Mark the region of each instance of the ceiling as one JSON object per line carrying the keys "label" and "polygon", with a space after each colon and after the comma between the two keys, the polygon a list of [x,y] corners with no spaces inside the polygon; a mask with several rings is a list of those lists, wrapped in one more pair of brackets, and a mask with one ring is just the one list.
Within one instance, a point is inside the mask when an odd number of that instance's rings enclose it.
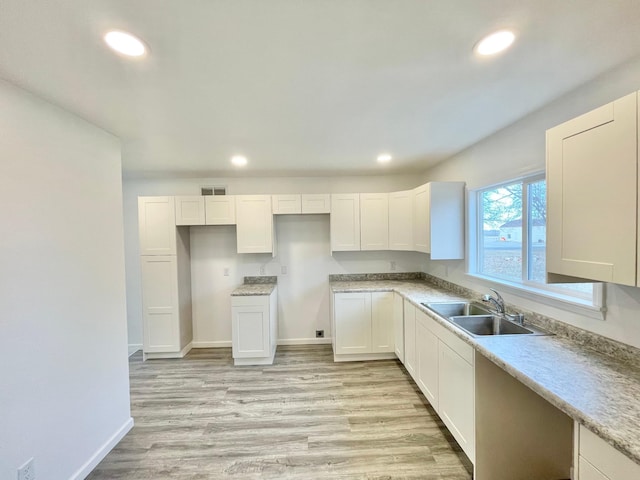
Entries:
{"label": "ceiling", "polygon": [[[233,154],[245,154],[249,160],[241,175],[346,175],[420,171],[460,151],[568,91],[640,53],[640,4],[639,0],[265,0],[57,0],[0,0],[0,76],[61,106],[122,138],[124,176],[188,176],[241,174],[228,161]],[[145,39],[152,51],[145,59],[130,60],[113,54],[101,41],[108,29],[125,29]],[[495,58],[480,60],[473,55],[472,46],[484,35],[504,26],[515,29],[519,36],[511,49]],[[383,167],[374,160],[382,151],[391,153],[395,160]]]}

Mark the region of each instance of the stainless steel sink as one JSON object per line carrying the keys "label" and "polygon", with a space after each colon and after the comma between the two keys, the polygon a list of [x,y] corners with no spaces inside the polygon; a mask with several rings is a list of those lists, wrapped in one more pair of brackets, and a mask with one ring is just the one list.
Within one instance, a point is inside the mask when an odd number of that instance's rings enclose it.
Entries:
{"label": "stainless steel sink", "polygon": [[449,318],[451,322],[469,333],[476,336],[497,335],[540,334],[540,332],[535,331],[523,326],[519,325],[497,315],[469,315],[467,316],[453,316]]}
{"label": "stainless steel sink", "polygon": [[483,306],[472,302],[432,302],[430,303],[422,303],[423,306],[446,318],[457,316],[482,315],[491,315],[492,313],[490,310]]}

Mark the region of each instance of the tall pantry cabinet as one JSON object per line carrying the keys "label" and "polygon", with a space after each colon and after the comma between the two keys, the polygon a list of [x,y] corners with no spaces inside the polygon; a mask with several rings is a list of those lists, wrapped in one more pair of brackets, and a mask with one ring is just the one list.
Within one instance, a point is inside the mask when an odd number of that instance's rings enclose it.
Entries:
{"label": "tall pantry cabinet", "polygon": [[176,214],[174,196],[162,197],[139,197],[138,202],[143,314],[143,354],[145,359],[160,358],[178,358],[183,356],[190,350],[193,337],[192,326],[189,231],[187,226],[176,228]]}

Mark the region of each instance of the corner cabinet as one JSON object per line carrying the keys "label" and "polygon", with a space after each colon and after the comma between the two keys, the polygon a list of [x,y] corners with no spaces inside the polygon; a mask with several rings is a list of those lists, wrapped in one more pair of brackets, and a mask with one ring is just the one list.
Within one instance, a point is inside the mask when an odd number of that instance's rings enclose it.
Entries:
{"label": "corner cabinet", "polygon": [[277,299],[277,286],[269,295],[231,296],[232,326],[232,354],[235,365],[259,365],[272,364],[274,359],[277,346],[278,334]]}
{"label": "corner cabinet", "polygon": [[238,195],[236,199],[237,245],[237,253],[272,253],[275,257],[274,244],[274,234],[271,195]]}
{"label": "corner cabinet", "polygon": [[414,250],[414,191],[409,191],[393,192],[389,194],[389,208],[388,212],[389,216],[388,224],[389,242],[389,250],[410,251]]}
{"label": "corner cabinet", "polygon": [[394,358],[394,292],[352,292],[333,294],[332,311],[332,322],[334,353],[334,361],[356,361]]}
{"label": "corner cabinet", "polygon": [[601,281],[633,286],[640,286],[640,263],[636,252],[638,247],[638,183],[639,179],[638,158],[638,94],[634,93],[562,124],[547,131],[547,275],[549,283],[584,281]]}

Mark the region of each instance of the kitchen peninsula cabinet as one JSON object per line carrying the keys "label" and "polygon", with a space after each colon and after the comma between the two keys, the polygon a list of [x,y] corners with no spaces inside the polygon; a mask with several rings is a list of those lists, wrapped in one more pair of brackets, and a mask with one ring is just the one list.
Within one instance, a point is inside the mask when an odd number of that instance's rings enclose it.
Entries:
{"label": "kitchen peninsula cabinet", "polygon": [[633,93],[555,127],[547,131],[547,278],[550,283],[584,281],[601,281],[633,286],[639,285],[639,258],[636,252],[638,245],[638,116],[638,95]]}
{"label": "kitchen peninsula cabinet", "polygon": [[264,365],[273,363],[277,346],[278,334],[277,299],[277,287],[273,287],[270,294],[258,295],[232,295],[231,300],[232,322],[232,355],[234,359],[234,365]]}

